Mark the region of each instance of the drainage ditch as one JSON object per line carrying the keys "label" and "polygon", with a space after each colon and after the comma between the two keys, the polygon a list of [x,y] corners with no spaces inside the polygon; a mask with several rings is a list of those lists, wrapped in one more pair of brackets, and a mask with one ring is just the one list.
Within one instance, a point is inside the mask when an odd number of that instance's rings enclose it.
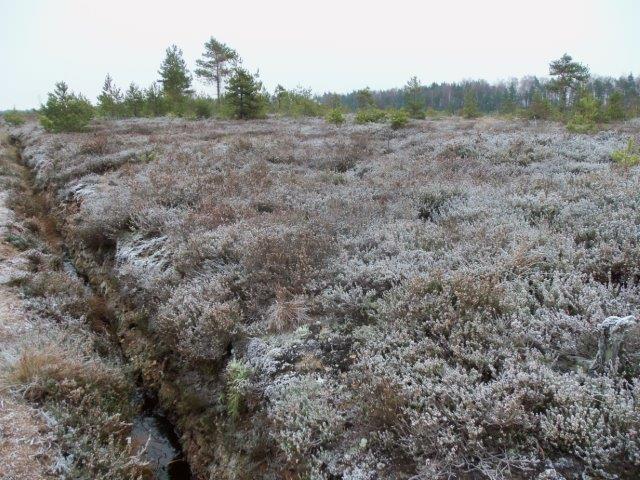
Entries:
{"label": "drainage ditch", "polygon": [[[149,464],[156,480],[189,480],[193,478],[190,467],[182,450],[176,429],[160,406],[155,392],[144,385],[140,377],[136,383],[137,387],[135,398],[132,400],[139,413],[134,420],[131,433],[131,441],[137,445],[147,445],[143,457]],[[18,138],[11,137],[16,153],[14,160],[20,169],[28,188],[26,193],[33,204],[38,206],[35,210],[43,213],[44,218],[40,218],[42,225],[46,226],[40,237],[52,250],[61,256],[66,272],[80,279],[93,296],[102,300],[108,300],[93,288],[89,279],[75,268],[73,258],[56,226],[55,218],[49,214],[49,206],[44,195],[35,189],[33,179],[33,173],[23,162],[21,156],[21,145]],[[106,324],[112,349],[111,353],[115,352],[125,363],[127,359],[118,340],[114,318],[106,318]]]}

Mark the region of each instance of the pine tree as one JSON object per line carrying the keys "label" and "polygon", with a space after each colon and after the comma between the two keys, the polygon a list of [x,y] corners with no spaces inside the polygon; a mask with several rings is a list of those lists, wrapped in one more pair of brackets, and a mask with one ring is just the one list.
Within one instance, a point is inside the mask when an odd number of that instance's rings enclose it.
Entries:
{"label": "pine tree", "polygon": [[287,102],[288,92],[282,85],[278,84],[274,91],[274,100],[276,104],[276,109],[279,113]]}
{"label": "pine tree", "polygon": [[534,92],[532,100],[529,109],[529,117],[533,119],[542,119],[540,120],[548,119],[551,115],[552,111],[551,106],[548,100],[543,97],[540,92]]}
{"label": "pine tree", "polygon": [[563,112],[566,109],[571,91],[579,89],[581,85],[589,79],[589,69],[585,66],[577,62],[574,62],[571,56],[565,53],[561,58],[550,63],[550,75],[554,77],[549,84],[548,88],[559,95],[560,99],[560,107]]}
{"label": "pine tree", "polygon": [[470,119],[475,118],[479,116],[479,112],[478,103],[477,99],[476,94],[470,87],[465,92],[464,96],[463,111],[463,117]]}
{"label": "pine tree", "polygon": [[143,115],[145,104],[145,97],[144,93],[135,83],[131,83],[125,95],[124,104],[128,115],[135,117],[139,117]]}
{"label": "pine tree", "polygon": [[166,56],[159,69],[160,81],[162,85],[164,93],[173,100],[177,100],[190,93],[191,78],[182,55],[182,51],[175,44],[166,49]]}
{"label": "pine tree", "polygon": [[47,102],[41,109],[41,115],[40,120],[42,125],[46,130],[56,132],[62,132],[81,131],[85,130],[88,124],[93,117],[94,113],[93,105],[84,97],[70,92],[68,87],[65,82],[56,83],[54,92],[48,94],[48,98]]}
{"label": "pine tree", "polygon": [[601,118],[601,111],[599,103],[591,93],[584,90],[580,92],[580,97],[576,104],[575,110],[567,125],[568,130],[579,133],[586,133],[593,132],[596,128],[596,124]]}
{"label": "pine tree", "polygon": [[612,121],[624,120],[625,116],[624,105],[624,98],[623,94],[619,91],[614,91],[610,96],[607,103],[606,114],[607,120]]}
{"label": "pine tree", "polygon": [[416,76],[413,76],[407,83],[404,89],[405,106],[411,118],[425,118],[424,107],[425,102],[423,98],[422,90],[422,85]]}
{"label": "pine tree", "polygon": [[343,106],[339,95],[337,94],[328,94],[325,99],[325,103],[329,108],[334,109],[339,109],[343,108]]}
{"label": "pine tree", "polygon": [[217,99],[220,99],[222,87],[226,78],[230,75],[232,71],[241,61],[236,51],[212,37],[204,45],[205,49],[201,59],[195,60],[198,67],[195,71],[196,76],[208,83],[215,84],[216,88]]}
{"label": "pine tree", "polygon": [[233,73],[229,79],[226,98],[235,118],[246,119],[259,117],[262,113],[264,108],[264,100],[260,92],[262,85],[257,79],[257,75],[252,75],[246,70],[238,67],[234,69]]}
{"label": "pine tree", "polygon": [[358,109],[367,109],[375,107],[375,103],[372,92],[369,87],[356,91],[356,98]]}
{"label": "pine tree", "polygon": [[116,87],[111,76],[108,73],[104,82],[102,91],[98,98],[98,107],[101,114],[106,117],[116,118],[122,115],[122,105],[123,97],[120,89]]}
{"label": "pine tree", "polygon": [[144,93],[145,101],[145,109],[144,111],[145,115],[154,117],[164,115],[168,109],[167,103],[164,98],[161,90],[155,81],[150,87],[146,89]]}

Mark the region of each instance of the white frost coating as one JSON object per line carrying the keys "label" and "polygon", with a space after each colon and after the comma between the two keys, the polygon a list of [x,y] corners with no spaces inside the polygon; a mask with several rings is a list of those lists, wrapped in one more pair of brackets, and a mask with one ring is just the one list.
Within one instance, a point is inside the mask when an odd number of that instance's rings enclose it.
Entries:
{"label": "white frost coating", "polygon": [[637,323],[635,317],[631,316],[621,317],[611,316],[604,320],[599,326],[599,330],[609,330],[609,333],[613,335],[614,334],[622,330],[626,330],[628,327],[633,326]]}
{"label": "white frost coating", "polygon": [[[119,289],[133,291],[137,302],[154,301],[162,315],[150,315],[150,330],[171,349],[172,358],[199,395],[215,382],[191,376],[193,362],[219,362],[228,354],[250,367],[251,399],[260,402],[258,416],[247,410],[247,425],[264,420],[268,436],[291,462],[308,462],[311,478],[394,478],[396,452],[415,460],[414,478],[453,478],[475,474],[499,478],[507,473],[545,480],[561,480],[560,473],[598,469],[613,477],[622,465],[640,466],[640,441],[637,432],[637,391],[622,382],[582,372],[594,363],[594,350],[576,366],[553,361],[559,356],[572,361],[594,329],[611,311],[637,313],[640,302],[638,287],[638,169],[616,169],[609,158],[613,150],[624,148],[640,123],[623,123],[600,135],[572,135],[557,123],[508,121],[484,118],[475,123],[454,119],[416,121],[389,136],[379,126],[327,126],[322,119],[270,119],[252,122],[188,121],[173,119],[104,122],[98,126],[108,132],[110,156],[79,154],[89,134],[52,135],[35,132],[26,139],[25,160],[47,154],[38,177],[66,208],[71,238],[117,240]],[[268,310],[281,286],[304,296],[312,325],[270,334]],[[602,329],[610,338],[624,332],[619,362],[627,377],[639,372],[636,331],[624,321]],[[113,155],[119,151],[141,150],[153,144],[155,154],[118,169]],[[214,454],[223,464],[236,449],[233,442]],[[258,445],[249,430],[238,441]],[[574,458],[557,458],[562,452],[580,452]],[[609,365],[603,352],[600,365]]]}
{"label": "white frost coating", "polygon": [[64,198],[69,199],[82,200],[89,197],[95,193],[96,189],[96,185],[88,185],[84,183],[78,183],[68,188],[63,190],[62,194]]}
{"label": "white frost coating", "polygon": [[165,245],[167,238],[166,236],[157,237],[149,239],[142,238],[138,235],[131,235],[118,240],[116,255],[116,263],[119,271],[128,270],[132,270],[141,274],[161,271],[169,265],[169,253]]}
{"label": "white frost coating", "polygon": [[620,347],[625,338],[627,330],[637,324],[636,320],[634,316],[619,317],[612,316],[605,319],[598,327],[600,332],[598,344],[598,351],[591,368],[602,373],[606,372],[614,374],[617,372],[619,364],[619,353]]}
{"label": "white frost coating", "polygon": [[0,236],[4,236],[7,228],[11,221],[12,221],[13,217],[12,211],[4,206],[6,201],[7,193],[5,192],[0,192]]}

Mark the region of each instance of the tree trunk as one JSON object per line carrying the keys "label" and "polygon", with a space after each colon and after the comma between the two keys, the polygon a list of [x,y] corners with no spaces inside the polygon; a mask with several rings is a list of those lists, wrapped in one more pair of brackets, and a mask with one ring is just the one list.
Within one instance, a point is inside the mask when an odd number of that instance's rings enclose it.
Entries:
{"label": "tree trunk", "polygon": [[216,84],[217,100],[219,103],[220,97],[221,84],[220,71],[220,67],[218,64],[216,67]]}

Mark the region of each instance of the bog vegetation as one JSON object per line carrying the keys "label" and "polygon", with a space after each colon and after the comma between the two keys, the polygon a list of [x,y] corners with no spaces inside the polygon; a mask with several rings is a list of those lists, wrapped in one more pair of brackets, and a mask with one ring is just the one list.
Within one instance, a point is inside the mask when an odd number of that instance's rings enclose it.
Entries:
{"label": "bog vegetation", "polygon": [[[50,134],[30,123],[16,130],[24,145],[23,159],[36,171],[35,183],[53,199],[54,212],[77,265],[109,298],[118,298],[117,327],[124,351],[147,385],[156,387],[163,405],[173,413],[197,478],[431,479],[446,478],[632,478],[640,466],[638,326],[633,322],[612,368],[596,368],[601,322],[611,315],[637,315],[640,302],[638,218],[637,120],[620,123],[594,135],[568,133],[560,123],[488,118],[411,120],[397,131],[370,123],[332,125],[321,119],[284,119],[192,121],[180,118],[99,120],[86,133]],[[53,364],[53,375],[64,376],[66,370]]]}
{"label": "bog vegetation", "polygon": [[[475,82],[423,86],[415,76],[400,90],[317,96],[302,88],[267,93],[258,76],[244,68],[238,52],[211,38],[194,74],[215,89],[215,98],[193,95],[193,79],[178,47],[170,47],[159,70],[160,80],[146,89],[132,84],[124,94],[108,76],[96,107],[60,83],[41,110],[41,124],[13,122],[37,189],[45,194],[76,267],[112,304],[111,323],[130,366],[171,414],[197,479],[505,479],[636,478],[640,463],[640,328],[634,318],[640,309],[639,122],[637,118],[640,87],[636,78],[592,79],[587,68],[566,55],[550,64],[551,80],[530,79],[498,85]],[[19,361],[14,381],[36,387],[43,398],[65,398],[68,372],[64,361],[45,352]],[[82,317],[83,308],[59,312],[61,301],[47,300],[60,282],[29,277],[21,286],[26,294],[64,319]],[[98,375],[121,399],[133,387],[102,365]],[[104,458],[119,457],[115,468],[141,468],[136,457],[128,464],[121,445]],[[10,240],[27,252],[34,243],[28,230],[19,229]],[[100,397],[85,382],[83,362],[70,370],[91,399]],[[33,370],[42,368],[53,381],[41,386]]]}

